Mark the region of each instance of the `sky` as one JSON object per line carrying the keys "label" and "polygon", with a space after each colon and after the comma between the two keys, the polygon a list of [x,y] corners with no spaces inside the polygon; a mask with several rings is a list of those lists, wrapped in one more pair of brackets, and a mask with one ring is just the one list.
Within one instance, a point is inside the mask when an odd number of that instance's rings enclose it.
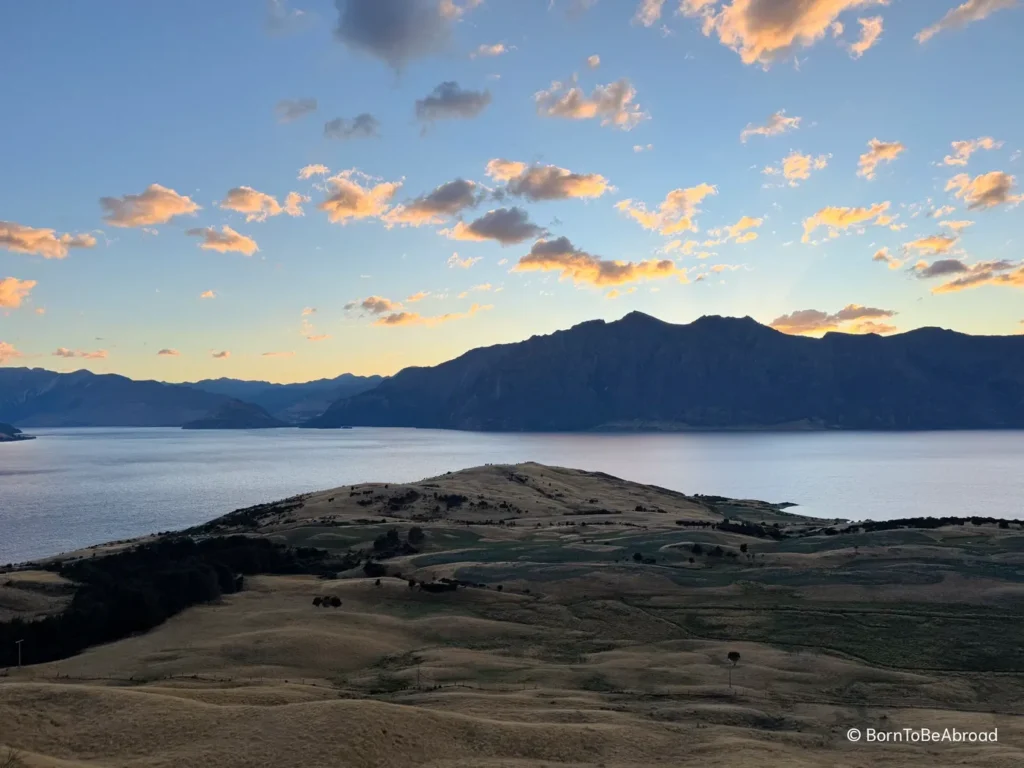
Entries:
{"label": "sky", "polygon": [[897,333],[933,325],[978,335],[1024,332],[1024,159],[1022,0],[365,0],[179,0],[173,3],[54,0],[0,5],[0,148],[0,365],[90,371],[174,382],[223,377],[295,382],[352,373],[390,375],[405,367],[437,364],[480,346],[518,341],[598,318],[611,321],[636,310],[679,324],[707,315],[750,316],[785,333]]}

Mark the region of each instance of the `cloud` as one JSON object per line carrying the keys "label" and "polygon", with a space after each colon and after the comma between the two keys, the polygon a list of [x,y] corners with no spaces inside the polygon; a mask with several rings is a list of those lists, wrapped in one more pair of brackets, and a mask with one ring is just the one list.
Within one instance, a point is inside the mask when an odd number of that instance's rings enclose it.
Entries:
{"label": "cloud", "polygon": [[318,312],[317,308],[307,307],[302,310],[301,315],[304,317],[312,316]]}
{"label": "cloud", "polygon": [[883,142],[876,138],[869,141],[869,151],[860,156],[858,175],[870,180],[875,178],[877,166],[882,162],[891,163],[907,148],[901,142]]}
{"label": "cloud", "polygon": [[861,26],[861,34],[860,38],[849,46],[851,56],[856,59],[859,58],[877,42],[883,31],[883,18],[879,16],[866,18],[859,18],[858,22]]}
{"label": "cloud", "polygon": [[647,27],[651,27],[660,20],[666,0],[641,0],[634,17],[634,22]]}
{"label": "cloud", "polygon": [[877,224],[879,219],[890,209],[890,202],[884,202],[875,204],[869,207],[840,207],[830,206],[821,209],[812,216],[803,221],[804,233],[802,241],[806,243],[810,241],[810,234],[819,227],[829,227],[831,237],[837,236],[838,231],[874,222]]}
{"label": "cloud", "polygon": [[551,271],[560,273],[560,279],[571,279],[574,283],[595,286],[615,286],[647,280],[654,280],[675,277],[685,281],[687,272],[668,259],[660,260],[654,259],[638,262],[629,262],[603,259],[576,248],[565,236],[551,240],[539,240],[532,247],[530,253],[520,258],[513,272]]}
{"label": "cloud", "polygon": [[579,87],[575,77],[569,86],[560,82],[554,82],[550,89],[541,91],[534,95],[538,114],[547,117],[578,120],[601,119],[601,126],[608,126],[623,130],[630,130],[649,117],[635,102],[636,90],[627,79],[623,78],[613,83],[596,86],[589,96]]}
{"label": "cloud", "polygon": [[276,358],[289,358],[295,355],[295,351],[288,351],[284,352],[280,351],[263,352],[261,357]]}
{"label": "cloud", "polygon": [[[734,240],[738,245],[757,239],[758,233],[751,231],[762,226],[764,222],[764,218],[755,218],[744,215],[735,224],[720,228],[709,230],[708,234],[716,240],[715,245]],[[706,245],[711,245],[709,241]]]}
{"label": "cloud", "polygon": [[972,154],[979,150],[995,150],[1003,147],[1003,142],[994,140],[992,137],[981,137],[974,140],[955,141],[951,143],[953,150],[953,154],[944,157],[943,163],[948,166],[966,166]]}
{"label": "cloud", "polygon": [[777,167],[768,166],[762,171],[766,175],[782,175],[791,187],[799,186],[799,182],[810,178],[812,170],[821,170],[827,167],[829,156],[823,154],[816,157],[801,154],[796,151],[792,151],[781,162]]}
{"label": "cloud", "polygon": [[402,205],[397,206],[388,212],[383,218],[390,227],[397,224],[412,226],[439,224],[467,209],[475,206],[481,201],[479,186],[475,182],[457,179],[441,185],[430,192]]}
{"label": "cloud", "polygon": [[467,10],[480,4],[478,0],[457,4],[451,0],[334,0],[340,16],[334,36],[344,44],[381,60],[398,70],[411,61],[436,53],[448,43],[452,21],[462,16]]}
{"label": "cloud", "polygon": [[903,265],[903,261],[894,257],[885,246],[875,253],[872,260],[876,262],[881,262],[886,264],[890,270],[894,270],[898,269]]}
{"label": "cloud", "polygon": [[907,251],[915,251],[919,254],[924,255],[935,255],[948,253],[958,242],[958,236],[932,235],[906,243],[903,248]]}
{"label": "cloud", "polygon": [[405,300],[409,303],[414,303],[425,299],[431,296],[429,292],[420,291],[414,294],[413,294]]}
{"label": "cloud", "polygon": [[158,351],[157,356],[165,356],[176,357],[180,356],[180,352],[175,349],[166,348]]}
{"label": "cloud", "polygon": [[633,148],[634,153],[641,153],[647,151],[654,151],[654,144],[648,144],[646,145],[634,145]]}
{"label": "cloud", "polygon": [[[347,170],[327,179],[330,194],[317,208],[326,212],[331,222],[345,224],[350,220],[359,220],[384,216],[389,209],[389,204],[396,193],[402,186],[402,182],[383,182],[354,170]],[[365,187],[357,179],[367,182]]]}
{"label": "cloud", "polygon": [[356,138],[372,138],[379,137],[380,122],[371,114],[363,113],[350,120],[340,117],[333,119],[324,124],[324,138],[344,140]]}
{"label": "cloud", "polygon": [[1018,0],[968,0],[949,11],[937,22],[918,33],[914,38],[922,44],[941,32],[961,28],[973,22],[983,20],[996,11],[1012,8],[1018,6]]}
{"label": "cloud", "polygon": [[974,225],[974,221],[964,220],[949,220],[938,222],[939,226],[946,227],[958,234],[964,230]]}
{"label": "cloud", "polygon": [[977,176],[972,179],[966,174],[959,174],[951,179],[945,187],[946,191],[956,190],[956,197],[966,202],[969,209],[985,209],[1004,204],[1017,204],[1024,200],[1024,195],[1011,195],[1016,180],[1014,176],[998,171],[994,171]]}
{"label": "cloud", "polygon": [[271,34],[284,34],[298,27],[308,16],[307,12],[297,9],[290,9],[284,0],[267,0],[267,13],[265,24],[267,31]]}
{"label": "cloud", "polygon": [[0,341],[0,365],[5,365],[12,360],[18,359],[24,356],[15,346],[7,342]]}
{"label": "cloud", "polygon": [[473,52],[470,54],[470,58],[483,58],[500,56],[508,53],[511,49],[503,43],[491,44],[493,45],[482,44]]}
{"label": "cloud", "polygon": [[301,216],[302,212],[299,205],[308,199],[298,193],[293,192],[289,195],[283,208],[273,196],[258,191],[248,186],[242,186],[231,189],[220,203],[220,208],[244,214],[247,222],[262,222],[271,217],[286,213],[293,216]]}
{"label": "cloud", "polygon": [[458,298],[463,299],[467,298],[470,293],[475,292],[489,292],[493,290],[493,286],[489,283],[483,283],[471,287],[465,291],[458,294]]}
{"label": "cloud", "polygon": [[404,311],[390,314],[381,317],[373,323],[377,326],[393,327],[415,325],[435,326],[444,323],[468,318],[482,311],[493,309],[493,305],[483,305],[475,303],[466,311],[458,313],[449,313],[437,316],[423,316],[417,313]]}
{"label": "cloud", "polygon": [[330,173],[330,169],[326,166],[321,164],[312,164],[304,167],[299,171],[298,178],[301,180],[305,180],[315,176],[325,176]]}
{"label": "cloud", "polygon": [[835,26],[841,14],[855,9],[888,4],[890,0],[730,0],[682,0],[680,10],[686,15],[702,18],[702,32],[707,36],[716,35],[720,42],[738,53],[745,64],[759,64],[765,68],[777,61],[797,54],[801,48],[809,47],[830,33],[835,34]]}
{"label": "cloud", "polygon": [[237,232],[228,226],[224,225],[219,233],[214,227],[188,229],[185,234],[204,238],[199,248],[225,253],[230,252],[238,252],[250,257],[259,250],[256,242],[252,239]]}
{"label": "cloud", "polygon": [[634,204],[632,200],[623,200],[616,204],[616,208],[632,217],[646,229],[660,232],[663,236],[685,231],[697,231],[693,219],[700,212],[699,205],[706,197],[717,194],[717,187],[704,183],[694,187],[674,190],[669,193],[656,211],[649,211],[643,203]]}
{"label": "cloud", "polygon": [[599,55],[592,55],[587,58],[587,64],[588,68],[592,69],[596,69],[600,67],[601,63],[601,59]]}
{"label": "cloud", "polygon": [[329,340],[333,337],[329,334],[315,334],[311,335],[307,335],[306,339],[311,342],[319,342]]}
{"label": "cloud", "polygon": [[943,259],[932,263],[920,262],[912,267],[913,274],[922,279],[959,275],[955,279],[942,283],[931,290],[933,294],[951,293],[986,286],[998,286],[1024,289],[1024,262],[1014,262],[1003,260],[992,260],[969,265],[957,259]]}
{"label": "cloud", "polygon": [[60,347],[51,354],[58,357],[67,358],[98,359],[106,359],[108,356],[108,350],[97,350],[92,352],[79,350],[71,350],[67,348]]}
{"label": "cloud", "polygon": [[544,201],[577,198],[598,198],[611,188],[606,178],[598,174],[579,174],[553,165],[541,166],[528,166],[524,163],[495,159],[488,163],[486,171],[491,178],[508,183],[503,191],[511,195],[524,197],[532,201]]}
{"label": "cloud", "polygon": [[415,106],[416,116],[419,121],[427,123],[444,119],[470,119],[479,115],[492,101],[491,91],[477,91],[462,89],[455,81],[448,81],[437,86],[430,95],[417,101]]}
{"label": "cloud", "polygon": [[[928,216],[933,218],[937,218],[952,214],[956,210],[955,206],[949,205],[944,205],[930,212]],[[916,212],[913,216],[917,216]]]}
{"label": "cloud", "polygon": [[480,257],[469,257],[463,258],[456,252],[445,262],[449,268],[454,268],[469,269],[483,259]]}
{"label": "cloud", "polygon": [[295,121],[315,112],[318,107],[318,101],[314,98],[301,98],[293,100],[281,100],[275,106],[275,112],[280,123],[287,123]]}
{"label": "cloud", "polygon": [[802,121],[802,117],[787,117],[783,109],[770,116],[763,125],[748,124],[740,135],[741,142],[746,143],[751,136],[774,136],[798,129]]}
{"label": "cloud", "polygon": [[24,300],[28,297],[33,288],[37,285],[37,281],[31,280],[22,280],[12,277],[0,278],[0,308],[8,309],[19,308]]}
{"label": "cloud", "polygon": [[893,318],[897,313],[892,310],[873,308],[855,304],[850,304],[837,312],[831,313],[811,309],[797,311],[778,317],[769,326],[783,333],[794,335],[817,335],[833,331],[840,331],[849,333],[891,332],[896,330],[893,326],[876,324],[872,321]]}
{"label": "cloud", "polygon": [[231,352],[227,350],[221,351],[211,351],[211,357],[215,359],[225,359],[230,358]]}
{"label": "cloud", "polygon": [[345,310],[361,309],[373,315],[382,315],[399,311],[403,308],[401,304],[379,296],[371,296],[358,302],[351,302],[345,306]]}
{"label": "cloud", "polygon": [[12,252],[25,254],[42,256],[47,259],[64,259],[72,248],[91,248],[96,246],[96,238],[89,234],[79,234],[73,235],[66,233],[57,236],[55,229],[35,228],[6,221],[0,221],[0,246]]}
{"label": "cloud", "polygon": [[517,207],[492,210],[468,224],[459,221],[454,228],[443,231],[440,233],[454,240],[477,241],[494,240],[505,246],[519,243],[529,239],[543,236],[545,229],[531,222],[526,211]]}
{"label": "cloud", "polygon": [[116,227],[146,227],[166,223],[176,216],[193,214],[202,208],[187,196],[181,195],[174,190],[158,184],[151,184],[143,193],[136,195],[130,194],[119,197],[100,197],[100,203],[105,212],[104,221]]}
{"label": "cloud", "polygon": [[199,298],[204,299],[215,299],[216,295],[215,291],[211,290],[207,290],[200,294]]}

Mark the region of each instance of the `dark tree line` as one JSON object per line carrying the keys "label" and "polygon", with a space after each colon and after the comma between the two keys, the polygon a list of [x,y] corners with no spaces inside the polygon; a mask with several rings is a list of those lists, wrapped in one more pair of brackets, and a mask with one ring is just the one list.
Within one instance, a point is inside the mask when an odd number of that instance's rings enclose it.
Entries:
{"label": "dark tree line", "polygon": [[191,606],[242,590],[245,575],[264,573],[312,573],[326,576],[337,565],[325,551],[307,548],[292,549],[261,538],[234,536],[196,541],[189,537],[166,538],[102,557],[56,564],[51,568],[78,585],[71,603],[61,614],[31,621],[17,619],[0,624],[0,667],[17,665],[16,641],[22,640],[22,663],[35,664],[70,657],[93,645],[114,641],[153,628]]}

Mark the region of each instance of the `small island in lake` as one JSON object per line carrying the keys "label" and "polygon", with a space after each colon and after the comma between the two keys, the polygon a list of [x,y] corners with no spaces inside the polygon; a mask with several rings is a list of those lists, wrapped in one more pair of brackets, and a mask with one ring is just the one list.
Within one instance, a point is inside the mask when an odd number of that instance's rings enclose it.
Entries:
{"label": "small island in lake", "polygon": [[0,442],[10,442],[30,440],[35,439],[35,436],[26,435],[19,429],[10,424],[0,422]]}
{"label": "small island in lake", "polygon": [[264,408],[257,405],[236,400],[230,400],[208,415],[200,419],[185,423],[182,428],[188,430],[220,430],[229,429],[240,430],[281,428],[289,425],[271,416]]}

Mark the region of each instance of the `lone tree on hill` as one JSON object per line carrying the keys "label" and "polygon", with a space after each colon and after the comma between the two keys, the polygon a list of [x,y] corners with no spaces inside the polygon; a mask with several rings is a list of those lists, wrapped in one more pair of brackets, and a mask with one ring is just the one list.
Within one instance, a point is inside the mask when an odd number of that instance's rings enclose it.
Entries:
{"label": "lone tree on hill", "polygon": [[417,526],[413,526],[408,532],[407,539],[410,544],[417,545],[423,542],[425,535],[421,527]]}
{"label": "lone tree on hill", "polygon": [[731,664],[729,668],[729,687],[732,687],[731,679],[732,671],[736,666],[740,660],[741,656],[739,652],[733,651],[729,651],[727,658]]}

